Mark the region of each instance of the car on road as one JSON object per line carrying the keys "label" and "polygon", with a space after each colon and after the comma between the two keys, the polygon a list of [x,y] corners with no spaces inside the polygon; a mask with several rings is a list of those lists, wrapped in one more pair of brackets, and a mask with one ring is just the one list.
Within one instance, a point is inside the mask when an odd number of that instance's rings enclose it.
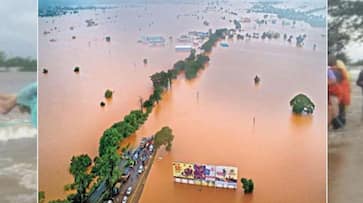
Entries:
{"label": "car on road", "polygon": [[124,196],[122,200],[122,203],[127,203],[128,197],[129,196]]}
{"label": "car on road", "polygon": [[129,186],[126,191],[126,194],[127,196],[131,194],[132,192],[132,188],[133,187]]}
{"label": "car on road", "polygon": [[152,152],[153,152],[154,146],[151,144],[149,147],[149,151]]}
{"label": "car on road", "polygon": [[119,194],[121,186],[121,183],[119,182],[118,181],[112,189],[112,196],[117,196]]}
{"label": "car on road", "polygon": [[141,164],[138,169],[138,173],[141,174],[144,170],[144,168]]}

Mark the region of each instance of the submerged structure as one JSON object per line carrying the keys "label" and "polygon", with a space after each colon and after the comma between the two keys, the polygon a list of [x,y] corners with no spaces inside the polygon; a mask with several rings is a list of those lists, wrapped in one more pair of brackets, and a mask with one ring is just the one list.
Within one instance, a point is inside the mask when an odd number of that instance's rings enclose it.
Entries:
{"label": "submerged structure", "polygon": [[255,84],[259,84],[260,80],[260,78],[256,75],[254,79]]}
{"label": "submerged structure", "polygon": [[199,185],[213,187],[223,188],[236,189],[237,187],[238,170],[236,167],[228,166],[217,166],[213,165],[189,163],[177,162],[173,162],[172,166],[173,170],[174,182],[181,183]]}

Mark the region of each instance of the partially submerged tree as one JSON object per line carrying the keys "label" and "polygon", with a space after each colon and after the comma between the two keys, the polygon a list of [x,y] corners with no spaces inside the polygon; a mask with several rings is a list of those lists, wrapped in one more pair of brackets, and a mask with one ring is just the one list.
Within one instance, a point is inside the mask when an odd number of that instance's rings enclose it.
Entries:
{"label": "partially submerged tree", "polygon": [[75,68],[74,66],[74,71],[75,73],[79,73],[80,69],[80,67],[76,66]]}
{"label": "partially submerged tree", "polygon": [[156,133],[154,139],[154,144],[156,148],[158,148],[162,145],[166,145],[166,150],[169,151],[171,150],[172,142],[174,138],[174,135],[172,133],[172,129],[168,127],[164,127]]}
{"label": "partially submerged tree", "polygon": [[254,184],[252,180],[252,179],[241,178],[242,187],[244,191],[244,193],[252,193],[254,189]]}
{"label": "partially submerged tree", "polygon": [[105,96],[104,94],[105,98],[109,99],[112,98],[113,93],[114,92],[108,89],[105,91]]}
{"label": "partially submerged tree", "polygon": [[292,111],[297,114],[308,113],[308,114],[312,114],[315,108],[315,105],[306,95],[302,94],[297,94],[290,102],[290,106],[292,106]]}
{"label": "partially submerged tree", "polygon": [[65,188],[71,190],[75,189],[77,191],[75,195],[70,196],[74,202],[85,202],[86,198],[86,191],[93,179],[93,175],[88,173],[88,168],[91,166],[92,162],[91,158],[87,155],[83,154],[79,156],[73,156],[71,160],[71,164],[69,170],[70,174],[72,174],[74,181],[73,183],[66,186]]}
{"label": "partially submerged tree", "polygon": [[39,191],[38,194],[38,202],[41,203],[45,203],[45,192],[43,191]]}

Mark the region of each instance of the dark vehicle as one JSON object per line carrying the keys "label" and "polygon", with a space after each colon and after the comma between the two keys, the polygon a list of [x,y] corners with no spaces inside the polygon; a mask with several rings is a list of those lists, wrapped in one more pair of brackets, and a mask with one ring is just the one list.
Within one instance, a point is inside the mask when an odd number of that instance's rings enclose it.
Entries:
{"label": "dark vehicle", "polygon": [[117,182],[113,188],[112,189],[112,196],[116,196],[120,193],[120,189],[122,185],[120,182]]}

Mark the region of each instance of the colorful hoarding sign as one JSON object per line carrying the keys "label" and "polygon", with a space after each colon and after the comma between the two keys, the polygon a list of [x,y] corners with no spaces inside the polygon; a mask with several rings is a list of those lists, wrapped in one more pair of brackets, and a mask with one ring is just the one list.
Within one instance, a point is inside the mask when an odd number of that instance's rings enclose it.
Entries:
{"label": "colorful hoarding sign", "polygon": [[190,179],[194,179],[194,165],[189,163],[175,162],[173,162],[173,176],[176,178]]}
{"label": "colorful hoarding sign", "polygon": [[216,187],[229,188],[237,188],[238,170],[236,167],[222,166],[216,166],[216,182],[215,180]]}
{"label": "colorful hoarding sign", "polygon": [[176,182],[180,183],[201,185],[205,186],[214,187],[229,188],[233,189],[237,188],[238,170],[236,167],[224,166],[219,166],[200,164],[194,164],[178,162],[173,162],[173,175]]}

